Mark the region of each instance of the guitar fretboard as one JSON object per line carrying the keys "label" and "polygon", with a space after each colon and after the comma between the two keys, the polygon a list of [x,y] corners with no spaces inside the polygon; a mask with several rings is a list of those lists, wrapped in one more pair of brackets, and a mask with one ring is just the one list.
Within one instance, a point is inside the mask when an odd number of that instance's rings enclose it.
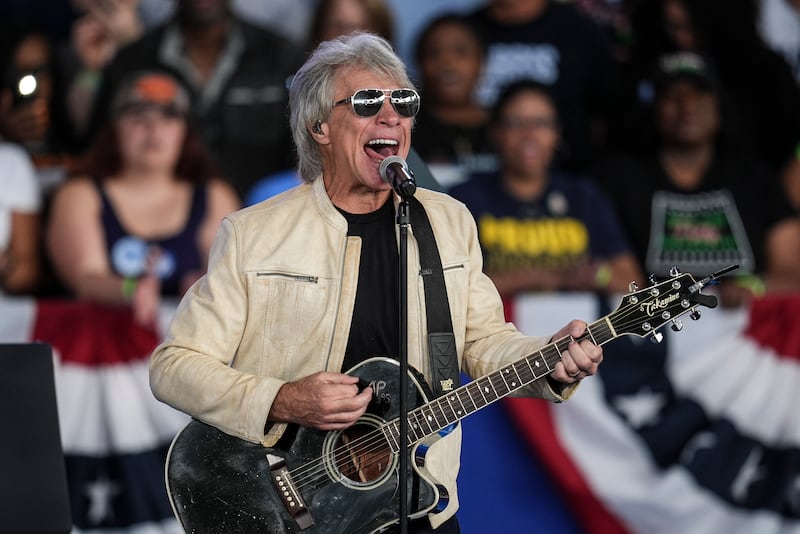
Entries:
{"label": "guitar fretboard", "polygon": [[[544,346],[539,350],[517,361],[507,365],[485,376],[474,380],[408,413],[408,432],[407,445],[410,446],[502,398],[551,373],[574,338],[567,336]],[[608,318],[604,317],[588,326],[586,334],[577,340],[589,339],[597,345],[601,345],[617,337]],[[386,440],[395,453],[400,452],[399,419],[394,419],[381,427]]]}

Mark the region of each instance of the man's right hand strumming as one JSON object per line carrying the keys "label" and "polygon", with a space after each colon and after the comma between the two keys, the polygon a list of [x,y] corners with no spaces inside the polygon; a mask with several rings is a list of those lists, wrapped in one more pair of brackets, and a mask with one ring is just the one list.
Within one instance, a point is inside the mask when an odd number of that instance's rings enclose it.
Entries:
{"label": "man's right hand strumming", "polygon": [[372,397],[372,388],[368,387],[359,392],[357,377],[339,373],[319,372],[295,381],[284,384],[273,401],[268,420],[274,422],[289,422],[322,430],[340,430],[350,427],[364,414]]}

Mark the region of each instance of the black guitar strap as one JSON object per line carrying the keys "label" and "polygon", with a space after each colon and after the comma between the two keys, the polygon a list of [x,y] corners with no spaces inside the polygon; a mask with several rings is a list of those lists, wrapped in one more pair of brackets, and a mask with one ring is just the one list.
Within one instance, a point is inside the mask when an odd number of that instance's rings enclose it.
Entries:
{"label": "black guitar strap", "polygon": [[438,396],[453,390],[460,385],[460,376],[451,316],[441,261],[436,242],[428,217],[422,204],[412,196],[409,201],[410,207],[410,221],[419,248],[421,272],[423,279],[426,307],[429,355],[433,377],[433,393]]}

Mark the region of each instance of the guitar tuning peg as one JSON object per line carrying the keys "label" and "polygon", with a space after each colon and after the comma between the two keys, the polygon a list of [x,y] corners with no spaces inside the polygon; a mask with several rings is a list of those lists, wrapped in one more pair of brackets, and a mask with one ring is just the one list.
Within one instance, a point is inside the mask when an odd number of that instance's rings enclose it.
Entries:
{"label": "guitar tuning peg", "polygon": [[681,273],[680,269],[676,266],[672,266],[669,272],[671,277],[675,277],[681,274]]}
{"label": "guitar tuning peg", "polygon": [[630,292],[634,292],[638,290],[639,289],[638,284],[634,281],[633,281],[629,283],[629,290]]}
{"label": "guitar tuning peg", "polygon": [[649,281],[651,285],[656,285],[657,283],[657,279],[655,274],[650,274],[648,277]]}
{"label": "guitar tuning peg", "polygon": [[682,330],[683,326],[682,322],[681,321],[677,319],[673,319],[672,322],[671,329],[676,332]]}
{"label": "guitar tuning peg", "polygon": [[696,320],[700,319],[701,315],[700,311],[695,308],[689,314],[689,315],[691,319],[696,321]]}
{"label": "guitar tuning peg", "polygon": [[663,339],[663,335],[661,332],[655,331],[654,330],[651,340],[654,343],[661,343]]}

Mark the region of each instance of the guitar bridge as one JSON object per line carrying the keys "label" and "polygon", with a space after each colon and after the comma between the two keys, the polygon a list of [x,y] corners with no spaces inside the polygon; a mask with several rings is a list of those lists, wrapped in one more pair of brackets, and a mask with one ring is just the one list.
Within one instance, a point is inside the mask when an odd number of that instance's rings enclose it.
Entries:
{"label": "guitar bridge", "polygon": [[315,524],[313,517],[311,515],[300,494],[296,489],[292,480],[284,459],[275,455],[267,454],[267,460],[270,466],[270,477],[274,487],[285,508],[288,513],[297,523],[301,530],[307,529]]}

